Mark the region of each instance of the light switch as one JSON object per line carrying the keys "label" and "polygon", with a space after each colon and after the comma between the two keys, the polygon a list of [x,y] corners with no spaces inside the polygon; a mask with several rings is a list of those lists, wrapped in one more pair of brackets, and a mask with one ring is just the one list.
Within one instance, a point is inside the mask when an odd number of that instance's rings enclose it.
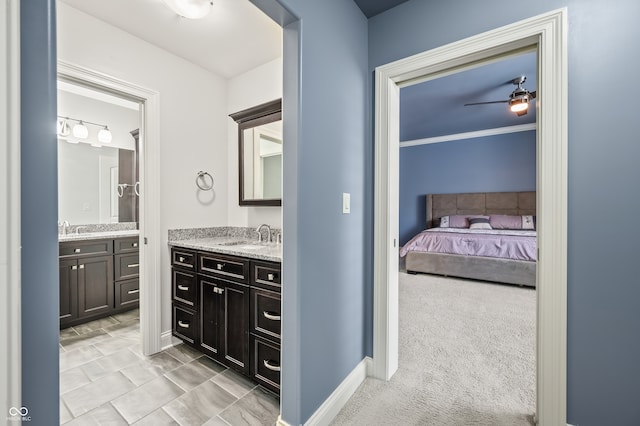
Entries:
{"label": "light switch", "polygon": [[343,193],[342,196],[342,213],[345,214],[350,214],[350,193]]}

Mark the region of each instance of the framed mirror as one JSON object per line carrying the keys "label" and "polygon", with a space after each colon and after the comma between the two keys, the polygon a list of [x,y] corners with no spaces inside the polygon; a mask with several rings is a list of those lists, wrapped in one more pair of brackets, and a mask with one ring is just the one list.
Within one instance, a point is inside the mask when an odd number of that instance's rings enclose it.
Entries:
{"label": "framed mirror", "polygon": [[282,124],[281,99],[279,99],[229,115],[238,125],[239,179],[239,206],[282,206]]}

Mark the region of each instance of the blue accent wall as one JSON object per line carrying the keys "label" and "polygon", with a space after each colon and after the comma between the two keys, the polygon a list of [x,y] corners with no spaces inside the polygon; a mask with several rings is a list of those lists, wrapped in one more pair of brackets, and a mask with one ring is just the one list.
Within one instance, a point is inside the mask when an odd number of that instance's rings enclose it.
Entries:
{"label": "blue accent wall", "polygon": [[20,2],[21,102],[21,254],[22,262],[21,275],[22,297],[22,403],[29,411],[31,425],[46,425],[59,424],[59,281],[57,219],[57,204],[56,71],[55,0],[31,0]]}
{"label": "blue accent wall", "polygon": [[[304,424],[353,369],[367,354],[371,320],[368,295],[371,260],[367,241],[371,226],[371,200],[367,185],[370,170],[369,103],[367,36],[367,20],[353,1],[337,0],[313,1],[279,0],[299,21],[284,27],[284,95],[283,99],[284,129],[283,177],[284,183],[283,212],[284,244],[283,275],[282,388],[281,406],[283,419],[291,425]],[[342,214],[342,192],[351,193],[351,214]],[[277,20],[284,14],[268,7],[264,0],[253,1]]]}
{"label": "blue accent wall", "polygon": [[399,237],[402,245],[419,232],[425,229],[426,199],[425,194],[474,192],[536,191],[536,131],[523,132],[439,143],[404,147],[400,149]]}
{"label": "blue accent wall", "polygon": [[[369,58],[371,72],[377,66],[561,7],[568,6],[568,67],[569,71],[568,162],[568,361],[567,394],[568,423],[582,426],[621,425],[639,425],[638,384],[640,380],[640,289],[637,264],[640,227],[635,226],[640,205],[640,168],[638,164],[640,157],[640,122],[636,108],[618,107],[627,103],[627,91],[614,88],[627,71],[640,68],[640,28],[637,24],[640,8],[638,0],[622,0],[614,2],[573,0],[545,0],[514,3],[508,0],[491,0],[480,2],[469,0],[439,1],[411,0],[369,20]],[[603,226],[613,217],[617,226]]]}

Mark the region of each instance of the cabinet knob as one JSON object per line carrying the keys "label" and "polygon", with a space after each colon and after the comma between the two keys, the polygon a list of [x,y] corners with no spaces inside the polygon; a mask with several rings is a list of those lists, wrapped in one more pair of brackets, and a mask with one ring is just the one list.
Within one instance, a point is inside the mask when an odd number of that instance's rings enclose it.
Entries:
{"label": "cabinet knob", "polygon": [[179,326],[183,328],[189,328],[190,326],[190,324],[186,322],[180,321],[179,319],[178,324]]}
{"label": "cabinet knob", "polygon": [[74,253],[80,253],[81,251],[81,249],[80,248],[76,248],[75,250],[74,248]]}
{"label": "cabinet knob", "polygon": [[281,369],[279,364],[272,363],[274,362],[270,360],[264,360],[263,363],[266,368],[272,371],[280,372]]}
{"label": "cabinet knob", "polygon": [[268,281],[274,281],[275,277],[275,275],[271,273],[270,273],[266,275],[268,276],[267,277]]}
{"label": "cabinet knob", "polygon": [[86,267],[84,266],[86,265],[82,264],[78,266],[80,270],[81,269],[84,269]]}
{"label": "cabinet knob", "polygon": [[216,266],[217,270],[222,270],[224,268],[225,264],[223,263],[218,263]]}
{"label": "cabinet knob", "polygon": [[265,311],[263,311],[263,316],[268,319],[271,320],[275,321],[279,321],[281,320],[281,316],[276,313]]}
{"label": "cabinet knob", "polygon": [[74,265],[70,268],[73,270],[77,270],[78,269],[77,265]]}
{"label": "cabinet knob", "polygon": [[134,242],[132,245],[132,247],[136,248],[137,246],[138,248],[138,242]]}
{"label": "cabinet knob", "polygon": [[223,288],[215,287],[214,289],[214,293],[221,294],[225,293]]}
{"label": "cabinet knob", "polygon": [[179,262],[184,262],[185,260],[185,258],[181,256],[179,258]]}

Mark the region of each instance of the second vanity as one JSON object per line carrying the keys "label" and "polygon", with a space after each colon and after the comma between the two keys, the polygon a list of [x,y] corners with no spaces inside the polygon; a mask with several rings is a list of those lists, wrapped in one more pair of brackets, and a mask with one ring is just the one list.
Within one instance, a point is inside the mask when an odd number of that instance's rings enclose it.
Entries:
{"label": "second vanity", "polygon": [[172,274],[172,334],[219,362],[254,380],[275,393],[279,393],[280,383],[281,281],[281,245],[272,243],[260,243],[237,237],[218,236],[206,238],[170,239]]}

